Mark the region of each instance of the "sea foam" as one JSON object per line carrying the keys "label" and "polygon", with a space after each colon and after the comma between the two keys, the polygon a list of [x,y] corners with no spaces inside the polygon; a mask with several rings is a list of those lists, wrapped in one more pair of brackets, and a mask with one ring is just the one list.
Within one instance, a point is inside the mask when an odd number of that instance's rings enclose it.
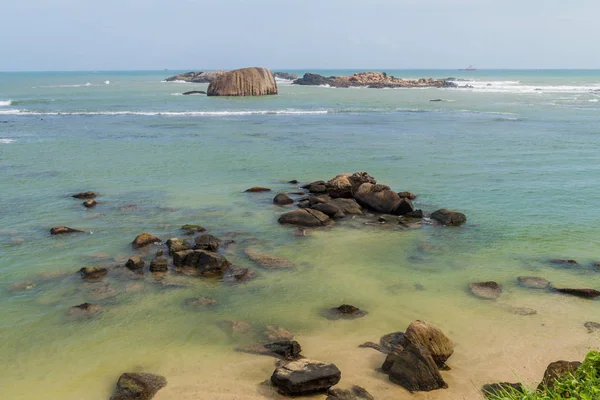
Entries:
{"label": "sea foam", "polygon": [[15,142],[15,139],[7,138],[0,138],[0,144],[9,144]]}
{"label": "sea foam", "polygon": [[0,100],[0,106],[11,106],[12,104],[12,100]]}
{"label": "sea foam", "polygon": [[77,111],[69,112],[39,112],[27,110],[0,110],[0,115],[34,115],[73,116],[166,116],[215,117],[240,116],[253,115],[312,115],[327,114],[328,110],[301,110],[288,109],[284,110],[259,110],[237,111],[191,111],[173,112],[167,111],[163,112],[145,111],[111,111],[81,112]]}

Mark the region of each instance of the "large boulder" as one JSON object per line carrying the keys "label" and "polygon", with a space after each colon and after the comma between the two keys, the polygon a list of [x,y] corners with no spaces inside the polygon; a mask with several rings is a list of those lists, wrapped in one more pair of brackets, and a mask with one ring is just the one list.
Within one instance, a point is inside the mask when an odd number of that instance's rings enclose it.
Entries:
{"label": "large boulder", "polygon": [[159,242],[160,242],[160,239],[155,236],[148,233],[143,233],[136,236],[132,243],[132,247],[136,249],[141,248],[154,243]]}
{"label": "large boulder", "polygon": [[538,390],[543,390],[545,387],[552,386],[555,382],[557,380],[569,373],[572,373],[582,365],[582,363],[578,361],[568,361],[560,360],[549,364],[544,374],[543,378],[538,387]]}
{"label": "large boulder", "polygon": [[347,215],[363,215],[362,207],[353,199],[339,198],[335,198],[327,202],[334,205],[340,209],[340,211]]}
{"label": "large boulder", "polygon": [[110,400],[149,400],[162,388],[168,383],[165,378],[161,376],[147,373],[124,373],[119,378],[116,389]]}
{"label": "large boulder", "polygon": [[289,224],[307,227],[316,227],[325,226],[330,223],[330,218],[325,214],[317,210],[309,209],[301,209],[282,214],[278,220],[279,224]]}
{"label": "large boulder", "polygon": [[250,67],[236,70],[224,73],[220,75],[210,83],[207,93],[208,96],[250,96],[273,95],[278,93],[277,85],[274,77],[270,70],[263,68]]}
{"label": "large boulder", "polygon": [[401,346],[406,347],[410,344],[422,345],[426,348],[438,367],[442,368],[449,357],[453,354],[454,348],[453,342],[438,328],[424,321],[416,320],[410,324],[403,337]]}
{"label": "large boulder", "polygon": [[466,222],[466,216],[459,212],[451,210],[445,209],[440,209],[431,214],[431,218],[443,225],[452,226],[457,226],[461,225]]}
{"label": "large boulder", "polygon": [[387,214],[391,214],[399,203],[400,202],[400,198],[397,193],[391,190],[388,186],[379,184],[363,183],[357,190],[354,196],[358,203],[374,211]]}
{"label": "large boulder", "polygon": [[430,354],[424,346],[417,344],[411,344],[398,354],[390,356],[394,362],[388,372],[389,378],[392,382],[400,385],[411,392],[420,391],[429,391],[444,388],[448,388],[440,374],[437,366]]}
{"label": "large boulder", "polygon": [[307,359],[302,359],[287,363],[276,368],[271,378],[272,384],[282,393],[289,396],[298,396],[327,391],[331,387],[337,384],[341,378],[341,371],[333,364]]}
{"label": "large boulder", "polygon": [[189,267],[197,270],[200,275],[223,275],[228,270],[231,265],[229,261],[223,256],[213,252],[201,250],[186,250],[184,251],[178,252],[173,255],[173,262],[176,267]]}

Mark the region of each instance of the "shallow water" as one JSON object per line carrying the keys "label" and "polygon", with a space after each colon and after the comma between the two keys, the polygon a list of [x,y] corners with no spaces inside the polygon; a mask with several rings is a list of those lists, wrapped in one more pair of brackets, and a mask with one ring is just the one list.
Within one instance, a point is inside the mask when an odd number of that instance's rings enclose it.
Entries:
{"label": "shallow water", "polygon": [[[559,285],[600,288],[596,232],[600,217],[593,207],[600,194],[598,185],[600,130],[597,95],[589,91],[600,85],[599,71],[483,71],[463,78],[477,81],[476,89],[378,90],[280,86],[280,96],[254,99],[228,99],[171,95],[207,85],[161,83],[170,72],[0,74],[0,263],[0,379],[6,399],[106,399],[123,371],[145,371],[165,374],[170,384],[155,397],[160,399],[212,398],[233,399],[270,397],[258,384],[272,375],[273,359],[233,351],[238,346],[259,340],[266,325],[279,325],[295,332],[306,356],[336,363],[343,372],[342,386],[361,384],[379,399],[411,397],[375,371],[384,355],[357,345],[406,328],[414,319],[424,319],[442,328],[457,344],[449,363],[453,370],[442,374],[451,388],[414,397],[426,399],[476,399],[482,383],[520,379],[537,384],[547,363],[560,359],[581,359],[589,349],[598,346],[598,333],[588,334],[582,323],[598,319],[600,303],[517,286],[518,275],[540,275]],[[256,184],[271,187],[275,192],[296,190],[287,180],[309,181],[362,170],[396,189],[417,192],[416,206],[430,212],[443,206],[464,211],[469,223],[457,230],[426,225],[420,229],[394,230],[348,220],[301,238],[275,221],[282,210],[270,204],[273,194],[245,194],[243,190]],[[112,270],[103,284],[86,284],[74,273],[84,265],[114,265],[131,254],[130,241],[144,230],[164,238],[180,236],[183,223],[200,223],[217,236],[237,240],[225,255],[237,265],[257,268],[257,278],[232,287],[217,280],[170,275],[159,282],[149,273],[138,281]],[[297,267],[292,270],[265,271],[242,254],[247,245],[289,258]],[[370,313],[355,321],[330,321],[319,316],[322,309],[350,302]],[[467,283],[493,279],[505,287],[498,301],[483,301],[468,294]],[[66,317],[67,308],[88,301],[101,304],[104,311],[96,318],[79,320]],[[86,190],[100,191],[98,207],[88,210],[68,194]],[[253,324],[250,334],[231,336],[220,322],[239,319]],[[200,311],[184,307],[186,297],[213,296],[219,304]],[[52,238],[47,231],[54,225],[72,226],[88,233]],[[458,76],[458,71],[394,71],[394,76]],[[565,268],[548,262],[554,257],[578,259],[580,266]],[[37,283],[32,290],[12,291],[10,286],[25,279]],[[534,307],[537,315],[521,316],[510,313],[509,307]],[[453,101],[429,102],[437,98]]]}

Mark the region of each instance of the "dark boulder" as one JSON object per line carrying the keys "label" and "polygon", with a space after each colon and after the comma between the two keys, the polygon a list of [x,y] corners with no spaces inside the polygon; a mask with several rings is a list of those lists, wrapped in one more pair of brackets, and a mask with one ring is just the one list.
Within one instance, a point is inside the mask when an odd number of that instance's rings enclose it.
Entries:
{"label": "dark boulder", "polygon": [[273,202],[274,204],[279,205],[286,205],[293,204],[294,200],[284,193],[279,193],[274,197]]}
{"label": "dark boulder", "polygon": [[424,214],[422,210],[418,209],[407,213],[403,215],[404,218],[415,219],[422,219],[424,216]]}
{"label": "dark boulder", "polygon": [[173,255],[173,261],[176,267],[186,267],[194,269],[201,275],[223,275],[228,270],[231,265],[225,257],[219,254],[213,252],[202,250],[186,250],[184,251],[178,252]]}
{"label": "dark boulder", "polygon": [[271,189],[265,187],[255,186],[256,187],[252,187],[244,191],[250,193],[271,192]]}
{"label": "dark boulder", "polygon": [[393,363],[388,373],[390,381],[400,385],[411,392],[422,391],[429,391],[443,388],[447,388],[447,385],[441,376],[437,366],[430,354],[424,346],[416,344],[411,344],[398,354],[393,357]]}
{"label": "dark boulder", "polygon": [[516,383],[500,382],[502,383],[487,384],[482,387],[482,393],[487,397],[495,396],[497,397],[503,395],[508,390],[510,394],[514,391],[521,393],[525,393],[525,389],[521,383]]}
{"label": "dark boulder", "polygon": [[600,296],[600,291],[593,289],[584,288],[580,289],[576,288],[560,288],[552,287],[552,290],[556,291],[560,293],[566,294],[583,298],[592,299]]}
{"label": "dark boulder", "polygon": [[502,292],[502,287],[497,283],[493,281],[488,281],[486,282],[477,282],[469,284],[469,288],[472,294],[478,297],[483,299],[494,300],[498,298]]}
{"label": "dark boulder", "polygon": [[330,224],[330,218],[325,214],[319,211],[310,209],[300,209],[288,213],[282,214],[278,220],[279,224],[289,224],[307,227],[318,227],[325,226]]}
{"label": "dark boulder", "polygon": [[142,233],[135,238],[132,243],[132,247],[136,249],[144,247],[150,245],[154,243],[160,242],[160,239],[148,233]]}
{"label": "dark boulder", "polygon": [[86,200],[82,203],[85,208],[94,208],[97,204],[97,202],[96,201],[92,199],[87,199],[89,200]]}
{"label": "dark boulder", "polygon": [[319,204],[323,204],[328,202],[332,200],[330,196],[323,194],[321,195],[312,195],[308,197],[309,205],[310,203],[311,208],[315,205]]}
{"label": "dark boulder", "polygon": [[319,203],[321,204],[316,204],[313,206],[311,206],[311,209],[319,211],[323,213],[332,218],[341,218],[345,217],[345,215],[335,204],[331,203]]}
{"label": "dark boulder", "polygon": [[144,268],[145,264],[144,260],[143,260],[138,256],[131,256],[127,261],[125,265],[125,267],[131,270],[136,271]]}
{"label": "dark boulder", "polygon": [[161,376],[147,373],[124,373],[119,378],[116,389],[110,400],[151,400],[157,392],[167,384],[167,382],[165,378]]}
{"label": "dark boulder", "polygon": [[400,198],[399,202],[396,205],[392,211],[392,214],[397,215],[405,215],[414,212],[415,210],[411,200],[407,198]]}
{"label": "dark boulder", "polygon": [[195,238],[195,250],[206,250],[214,252],[218,250],[220,246],[220,240],[212,235],[207,234],[203,234]]}
{"label": "dark boulder", "polygon": [[372,210],[381,213],[390,214],[393,212],[400,201],[398,194],[385,185],[367,183],[363,183],[354,194],[354,197],[359,204]]}
{"label": "dark boulder", "polygon": [[77,272],[81,275],[82,279],[89,280],[98,280],[102,278],[107,275],[108,271],[106,268],[99,266],[95,266],[93,267],[84,267],[82,268]]}
{"label": "dark boulder", "polygon": [[205,228],[200,225],[196,224],[186,224],[181,227],[182,230],[186,231],[186,234],[192,234],[196,232],[205,232],[206,230]]}
{"label": "dark boulder", "polygon": [[251,96],[274,95],[278,94],[278,88],[274,77],[269,69],[252,67],[226,72],[216,77],[210,84],[207,91],[207,96]]}
{"label": "dark boulder", "polygon": [[327,189],[326,182],[322,181],[317,181],[309,184],[304,187],[304,188],[308,189],[310,193],[317,194],[323,194],[327,193]]}
{"label": "dark boulder", "polygon": [[431,356],[439,368],[443,368],[447,359],[454,353],[454,344],[440,329],[424,321],[416,320],[410,324],[405,333],[401,345],[405,348],[411,344],[423,346]]}
{"label": "dark boulder", "polygon": [[88,192],[81,192],[71,196],[71,197],[79,199],[92,199],[96,198],[98,194],[94,192],[90,191],[86,191]]}
{"label": "dark boulder", "polygon": [[544,390],[545,387],[552,387],[556,381],[569,373],[572,373],[580,367],[582,363],[578,361],[568,361],[560,360],[549,364],[545,372],[542,380],[538,386],[538,390]]}
{"label": "dark boulder", "polygon": [[538,289],[546,289],[550,285],[549,281],[543,278],[539,277],[523,276],[519,276],[518,281],[519,285],[529,288]]}
{"label": "dark boulder", "polygon": [[403,343],[405,343],[404,335],[405,336],[404,332],[394,332],[385,335],[380,338],[380,344],[383,350],[388,353],[395,352],[400,352],[403,348]]}
{"label": "dark boulder", "polygon": [[305,73],[303,77],[296,80],[292,83],[299,85],[314,85],[318,86],[323,85],[328,85],[334,82],[331,78],[325,77],[321,75],[312,73]]}
{"label": "dark boulder", "polygon": [[271,378],[272,384],[282,393],[289,396],[297,396],[306,395],[314,393],[324,392],[339,382],[341,378],[341,371],[333,364],[307,359],[302,359],[290,362],[276,368]]}
{"label": "dark boulder", "polygon": [[184,92],[183,95],[187,95],[202,94],[207,94],[207,92],[205,91],[194,90],[192,91]]}
{"label": "dark boulder", "polygon": [[58,226],[51,228],[50,232],[51,234],[52,235],[59,235],[71,233],[83,233],[83,231],[74,229],[64,226]]}
{"label": "dark boulder", "polygon": [[431,218],[443,225],[452,226],[458,226],[464,224],[466,221],[466,216],[459,212],[451,210],[445,209],[440,209],[431,214]]}

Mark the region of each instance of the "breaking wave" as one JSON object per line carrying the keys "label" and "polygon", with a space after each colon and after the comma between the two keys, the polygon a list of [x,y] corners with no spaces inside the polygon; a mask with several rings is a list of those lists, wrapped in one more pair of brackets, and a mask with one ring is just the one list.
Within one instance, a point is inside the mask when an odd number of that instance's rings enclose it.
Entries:
{"label": "breaking wave", "polygon": [[327,114],[328,110],[300,110],[289,109],[285,110],[259,110],[237,111],[188,111],[178,112],[130,111],[102,111],[90,112],[86,111],[60,112],[39,112],[27,110],[0,110],[0,115],[28,115],[81,116],[193,116],[219,117],[228,116],[263,115],[310,115]]}
{"label": "breaking wave", "polygon": [[12,104],[12,100],[0,100],[0,107],[5,106],[11,106]]}

